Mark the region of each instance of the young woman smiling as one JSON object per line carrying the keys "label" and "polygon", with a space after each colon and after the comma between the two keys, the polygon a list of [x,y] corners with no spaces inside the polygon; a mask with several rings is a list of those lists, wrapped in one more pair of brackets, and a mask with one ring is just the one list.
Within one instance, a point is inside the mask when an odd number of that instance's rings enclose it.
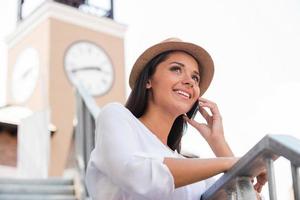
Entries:
{"label": "young woman smiling", "polygon": [[[138,58],[131,71],[129,83],[132,90],[125,106],[117,103],[111,103],[105,106],[97,119],[96,138],[96,144],[91,156],[87,171],[86,179],[88,190],[93,199],[118,200],[122,199],[131,200],[156,199],[167,200],[199,200],[202,194],[212,182],[210,177],[228,170],[237,161],[225,139],[222,124],[222,119],[216,104],[201,97],[208,87],[212,79],[214,70],[213,62],[209,54],[201,47],[191,43],[187,43],[175,38],[171,38],[149,48]],[[181,155],[180,147],[182,135],[188,123],[195,127],[208,143],[215,154],[216,158],[205,159],[195,158],[187,158]],[[197,111],[203,116],[207,123],[199,123],[193,119]],[[256,188],[261,189],[264,182],[256,183]],[[204,108],[211,110],[209,114]]]}

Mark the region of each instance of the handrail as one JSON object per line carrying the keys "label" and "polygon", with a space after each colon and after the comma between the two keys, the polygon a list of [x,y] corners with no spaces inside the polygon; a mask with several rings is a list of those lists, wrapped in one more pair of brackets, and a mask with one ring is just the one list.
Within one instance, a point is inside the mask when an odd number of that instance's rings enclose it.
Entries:
{"label": "handrail", "polygon": [[96,102],[92,97],[87,91],[78,79],[72,78],[72,82],[75,87],[76,91],[76,107],[77,123],[75,129],[75,139],[76,157],[78,169],[79,173],[80,173],[81,183],[83,187],[83,191],[81,199],[85,199],[89,196],[86,188],[84,179],[85,177],[85,172],[90,155],[91,152],[94,147],[95,133],[95,126],[96,120],[100,110]]}
{"label": "handrail", "polygon": [[88,110],[92,115],[95,121],[100,111],[100,109],[97,104],[96,102],[83,86],[78,79],[72,78],[72,82],[75,87],[77,90],[79,94],[83,100],[85,104],[88,109]]}
{"label": "handrail", "polygon": [[[262,169],[267,169],[268,177],[269,191],[270,199],[275,200],[276,198],[276,191],[274,178],[273,161],[282,156],[291,161],[293,181],[294,188],[294,192],[295,200],[299,200],[300,198],[299,191],[300,193],[299,182],[300,150],[300,141],[292,136],[284,135],[267,135],[247,153],[227,172],[219,179],[202,195],[201,200],[226,199],[230,199],[234,196],[238,196],[236,189],[241,186],[240,181],[242,176],[243,180],[248,177],[248,185],[251,185],[250,181],[250,177],[255,177],[260,173]],[[253,190],[253,187],[248,186],[242,190],[246,190],[251,193],[248,189]],[[244,198],[242,196],[233,199],[245,199],[250,200],[250,198]],[[254,194],[251,199],[256,199]]]}

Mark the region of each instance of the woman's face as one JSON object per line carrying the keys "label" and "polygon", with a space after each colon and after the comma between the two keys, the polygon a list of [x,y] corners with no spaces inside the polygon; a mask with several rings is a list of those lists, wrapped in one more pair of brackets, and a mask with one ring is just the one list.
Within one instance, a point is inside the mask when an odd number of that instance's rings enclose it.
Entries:
{"label": "woman's face", "polygon": [[168,55],[166,60],[157,65],[155,72],[149,80],[147,84],[147,88],[151,91],[149,97],[150,105],[157,106],[161,108],[165,111],[171,113],[177,117],[177,116],[188,112],[199,97],[200,93],[199,83],[200,79],[198,64],[194,58],[188,54],[183,52],[177,51],[179,52],[173,52]]}

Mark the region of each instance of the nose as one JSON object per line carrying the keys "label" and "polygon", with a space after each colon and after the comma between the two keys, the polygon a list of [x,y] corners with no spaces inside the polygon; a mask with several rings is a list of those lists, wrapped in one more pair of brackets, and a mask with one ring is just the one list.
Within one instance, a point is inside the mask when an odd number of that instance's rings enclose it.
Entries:
{"label": "nose", "polygon": [[182,83],[186,86],[191,87],[191,88],[194,87],[194,82],[192,78],[190,76],[186,75],[183,77]]}

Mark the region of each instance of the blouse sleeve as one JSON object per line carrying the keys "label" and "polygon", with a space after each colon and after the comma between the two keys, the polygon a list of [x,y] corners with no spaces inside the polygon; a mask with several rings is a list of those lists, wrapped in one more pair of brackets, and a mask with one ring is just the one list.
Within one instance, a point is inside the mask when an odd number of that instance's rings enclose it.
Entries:
{"label": "blouse sleeve", "polygon": [[117,185],[125,191],[144,198],[155,199],[164,199],[174,191],[174,180],[167,166],[163,162],[163,158],[158,158],[148,155],[141,151],[141,147],[138,140],[134,126],[124,109],[120,105],[116,104],[104,108],[98,116],[96,130],[96,145],[93,151],[90,162],[94,163],[95,167],[111,179],[113,183]]}

